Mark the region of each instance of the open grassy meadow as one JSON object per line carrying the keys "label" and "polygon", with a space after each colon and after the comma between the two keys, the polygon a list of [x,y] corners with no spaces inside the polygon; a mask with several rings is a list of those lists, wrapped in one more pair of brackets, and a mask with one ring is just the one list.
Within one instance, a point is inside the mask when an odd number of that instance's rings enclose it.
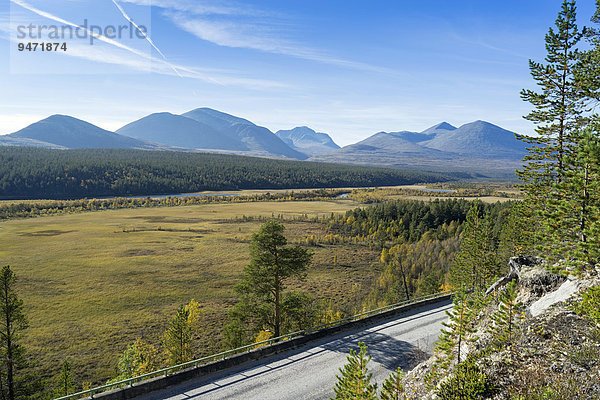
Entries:
{"label": "open grassy meadow", "polygon": [[[188,206],[110,210],[4,221],[0,225],[0,264],[10,264],[17,275],[19,295],[24,301],[30,325],[23,342],[45,377],[56,375],[65,356],[72,362],[76,380],[100,383],[111,377],[119,354],[138,336],[159,345],[161,333],[179,305],[193,298],[201,302],[203,313],[201,356],[220,350],[221,330],[228,308],[236,301],[232,288],[249,259],[248,242],[262,222],[256,219],[282,215],[286,220],[305,215],[312,217],[344,212],[360,204],[350,200],[231,203]],[[362,244],[313,247],[315,254],[306,282],[292,282],[291,287],[301,287],[319,299],[332,299],[337,306],[351,310],[379,272],[372,264],[377,262],[378,254]],[[293,240],[324,232],[323,223],[287,221],[287,237]]]}

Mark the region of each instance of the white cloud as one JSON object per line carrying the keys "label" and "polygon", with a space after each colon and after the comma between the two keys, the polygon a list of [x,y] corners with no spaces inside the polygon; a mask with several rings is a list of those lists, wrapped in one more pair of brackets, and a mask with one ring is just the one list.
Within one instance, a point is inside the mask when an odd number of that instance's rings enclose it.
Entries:
{"label": "white cloud", "polygon": [[164,54],[156,45],[144,30],[140,28],[126,12],[119,4],[116,0],[112,0],[113,4],[114,4],[125,19],[132,25],[136,28],[138,32],[142,34],[147,42],[157,51],[165,62],[169,64],[169,65],[178,76],[182,77],[178,70],[169,62]]}
{"label": "white cloud", "polygon": [[274,33],[263,24],[212,20],[200,17],[190,18],[185,14],[180,12],[167,12],[166,14],[177,26],[201,39],[224,47],[237,48],[243,48],[298,58],[355,69],[384,73],[395,74],[397,71],[368,64],[333,57],[313,49],[302,46],[290,41],[279,38],[279,34]]}
{"label": "white cloud", "polygon": [[182,0],[122,0],[123,2],[146,6],[152,6],[176,11],[180,11],[197,15],[217,15],[240,16],[253,16],[257,17],[272,16],[277,15],[274,13],[257,9],[244,4],[228,1],[222,1],[216,2],[212,1]]}
{"label": "white cloud", "polygon": [[201,39],[223,47],[250,49],[269,53],[289,56],[347,68],[391,74],[396,74],[397,71],[368,64],[334,57],[324,52],[282,38],[285,33],[274,27],[282,25],[285,17],[276,13],[232,2],[213,2],[185,0],[122,0],[120,1],[141,5],[158,7],[165,10],[165,14],[175,25]]}

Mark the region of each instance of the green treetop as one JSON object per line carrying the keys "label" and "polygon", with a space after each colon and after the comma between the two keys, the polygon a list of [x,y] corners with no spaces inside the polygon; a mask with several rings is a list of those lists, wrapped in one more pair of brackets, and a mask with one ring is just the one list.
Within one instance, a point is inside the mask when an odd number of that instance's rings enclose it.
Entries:
{"label": "green treetop", "polygon": [[367,365],[372,357],[367,354],[367,346],[361,342],[359,344],[360,351],[358,353],[354,350],[350,350],[350,354],[347,358],[348,362],[344,367],[340,368],[340,375],[337,375],[337,382],[334,391],[336,400],[376,400],[376,394],[377,384],[370,384],[372,374],[368,372]]}

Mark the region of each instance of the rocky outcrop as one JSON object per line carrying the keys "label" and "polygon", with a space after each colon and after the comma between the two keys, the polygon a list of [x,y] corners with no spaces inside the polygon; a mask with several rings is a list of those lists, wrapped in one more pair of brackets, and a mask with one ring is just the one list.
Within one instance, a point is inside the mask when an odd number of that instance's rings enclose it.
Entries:
{"label": "rocky outcrop", "polygon": [[503,277],[496,282],[486,291],[486,296],[498,290],[511,281],[517,279],[521,285],[529,289],[534,294],[541,295],[549,291],[553,291],[554,289],[565,281],[566,277],[562,275],[552,273],[547,269],[545,260],[538,257],[526,256],[528,257],[514,257],[510,259],[509,264],[510,270],[507,275]]}
{"label": "rocky outcrop", "polygon": [[[487,292],[488,299],[493,299],[478,315],[475,324],[476,331],[468,345],[460,349],[463,354],[476,354],[479,370],[488,376],[497,388],[494,395],[490,398],[499,400],[524,399],[600,399],[600,328],[591,321],[575,313],[572,306],[579,298],[580,291],[588,287],[600,285],[600,278],[596,269],[590,268],[585,274],[577,276],[552,273],[543,259],[532,257],[511,258],[509,273],[491,286]],[[507,284],[514,280],[518,281],[517,302],[523,305],[515,321],[517,328],[512,344],[508,346],[494,346],[494,338],[489,328],[493,325],[491,317],[499,308],[498,296]],[[405,377],[405,387],[409,399],[436,399],[435,388],[428,384],[426,378],[435,362],[435,356],[417,366]],[[454,364],[442,380],[448,379],[453,374]]]}

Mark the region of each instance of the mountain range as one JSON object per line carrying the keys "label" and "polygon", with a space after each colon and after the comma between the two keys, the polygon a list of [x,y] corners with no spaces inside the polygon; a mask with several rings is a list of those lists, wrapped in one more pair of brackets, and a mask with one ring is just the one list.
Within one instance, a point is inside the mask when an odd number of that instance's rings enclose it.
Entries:
{"label": "mountain range", "polygon": [[118,134],[146,141],[162,143],[167,145],[186,149],[203,150],[221,150],[246,153],[252,155],[270,157],[280,157],[305,160],[308,156],[288,146],[268,129],[257,125],[247,120],[207,108],[199,108],[181,115],[176,115],[169,113],[162,113],[152,114],[129,124],[117,130]]}
{"label": "mountain range", "polygon": [[166,150],[169,146],[142,141],[105,130],[87,122],[65,115],[53,115],[14,133],[0,137],[6,141],[17,141],[26,145],[31,142],[40,147],[71,149],[78,148],[118,148],[152,150]]}
{"label": "mountain range", "polygon": [[421,132],[403,131],[377,133],[357,143],[340,148],[326,133],[319,133],[306,126],[273,132],[248,120],[208,108],[199,108],[180,115],[164,112],[152,114],[130,123],[113,133],[84,121],[65,115],[54,115],[31,125],[17,132],[0,137],[0,146],[33,146],[60,149],[91,148],[112,148],[209,152],[316,161],[439,170],[501,172],[511,173],[521,165],[521,160],[526,152],[525,145],[516,139],[513,133],[485,121],[478,121],[455,127],[445,121]]}

